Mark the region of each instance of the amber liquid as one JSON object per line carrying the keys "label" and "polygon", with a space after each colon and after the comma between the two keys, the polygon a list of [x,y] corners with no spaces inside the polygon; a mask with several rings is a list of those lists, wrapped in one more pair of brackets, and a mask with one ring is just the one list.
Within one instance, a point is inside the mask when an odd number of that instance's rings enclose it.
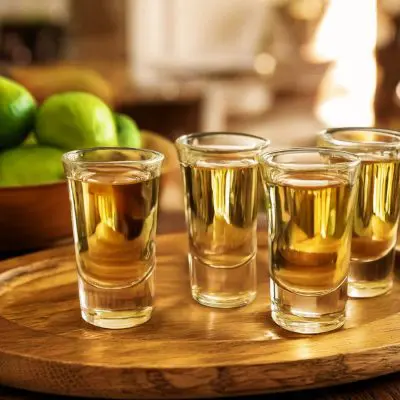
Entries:
{"label": "amber liquid", "polygon": [[244,161],[234,160],[213,162],[201,161],[194,165],[182,165],[182,170],[185,187],[186,216],[188,221],[190,251],[189,258],[191,269],[191,281],[193,297],[203,304],[218,307],[232,307],[246,304],[254,299],[256,292],[256,275],[255,258],[257,245],[256,240],[256,224],[258,201],[258,193],[257,189],[258,175],[257,163],[251,160]]}
{"label": "amber liquid", "polygon": [[400,162],[364,161],[361,167],[361,171],[358,198],[355,214],[351,254],[352,264],[349,277],[350,287],[350,294],[359,297],[367,297],[383,293],[391,287],[398,222],[400,193],[399,194]]}
{"label": "amber liquid", "polygon": [[106,168],[87,169],[79,178],[69,180],[73,207],[74,232],[77,251],[77,260],[79,277],[81,304],[87,315],[97,316],[102,313],[102,319],[117,320],[116,324],[136,318],[138,322],[143,318],[149,318],[152,309],[154,289],[155,247],[154,243],[156,227],[158,196],[158,177],[152,177],[150,173],[130,168],[120,167]]}
{"label": "amber liquid", "polygon": [[355,192],[349,182],[343,177],[325,172],[294,172],[283,174],[267,185],[271,205],[269,218],[270,248],[271,302],[273,318],[281,325],[291,330],[302,332],[302,322],[307,322],[311,319],[315,320],[315,327],[303,333],[314,333],[332,329],[343,323],[345,303],[347,298],[347,277],[349,268],[352,221],[354,209]]}

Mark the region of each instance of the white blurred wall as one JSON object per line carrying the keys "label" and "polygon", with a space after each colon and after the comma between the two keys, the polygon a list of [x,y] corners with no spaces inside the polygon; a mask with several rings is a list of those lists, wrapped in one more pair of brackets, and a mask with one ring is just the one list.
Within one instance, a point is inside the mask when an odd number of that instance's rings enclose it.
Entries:
{"label": "white blurred wall", "polygon": [[128,0],[127,24],[128,28],[128,40],[132,66],[135,78],[140,81],[151,81],[157,79],[157,73],[152,70],[154,64],[168,65],[177,67],[192,64],[200,65],[203,61],[208,68],[212,68],[213,63],[221,69],[221,64],[237,63],[242,64],[251,61],[258,47],[267,20],[268,0]]}
{"label": "white blurred wall", "polygon": [[54,21],[64,21],[68,19],[69,1],[67,0],[0,0],[0,18],[5,17],[20,17],[24,18],[35,17],[46,17]]}
{"label": "white blurred wall", "polygon": [[174,0],[174,34],[176,55],[183,57],[188,57],[200,54],[245,54],[253,54],[258,43],[264,20],[266,2],[261,0],[179,0]]}

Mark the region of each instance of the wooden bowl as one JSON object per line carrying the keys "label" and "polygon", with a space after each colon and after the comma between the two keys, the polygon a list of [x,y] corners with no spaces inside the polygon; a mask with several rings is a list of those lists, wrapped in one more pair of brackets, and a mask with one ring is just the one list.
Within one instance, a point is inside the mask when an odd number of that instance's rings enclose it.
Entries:
{"label": "wooden bowl", "polygon": [[[67,183],[63,181],[57,183],[31,186],[0,188],[0,253],[27,251],[48,247],[72,236],[72,228]],[[178,160],[174,144],[161,136],[151,132],[142,132],[143,138],[143,147],[161,152],[165,155],[160,184],[160,191],[164,190],[172,176],[179,167]]]}

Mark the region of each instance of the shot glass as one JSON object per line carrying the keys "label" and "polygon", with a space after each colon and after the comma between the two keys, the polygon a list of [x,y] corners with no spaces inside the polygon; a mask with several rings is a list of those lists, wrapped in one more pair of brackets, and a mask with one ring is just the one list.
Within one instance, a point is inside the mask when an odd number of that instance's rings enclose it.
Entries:
{"label": "shot glass", "polygon": [[184,184],[186,213],[189,239],[189,261],[191,290],[193,298],[202,305],[220,308],[230,308],[243,306],[254,300],[257,291],[256,274],[256,261],[257,239],[256,233],[259,193],[258,188],[259,176],[257,156],[268,146],[269,141],[260,137],[238,133],[211,132],[190,134],[181,137],[176,141]]}
{"label": "shot glass", "polygon": [[400,197],[400,134],[392,131],[369,128],[340,128],[338,129],[329,129],[321,133],[317,141],[320,146],[342,149],[358,155],[361,159],[360,185],[358,191],[358,199],[355,211],[351,252],[351,262],[349,278],[349,296],[358,298],[374,297],[388,292],[393,284],[393,277],[395,250],[399,217]]}
{"label": "shot glass", "polygon": [[77,266],[80,304],[82,318],[89,323],[103,328],[118,329],[132,327],[150,320],[153,308],[154,286],[154,272],[156,263],[155,239],[157,220],[159,180],[161,166],[164,156],[155,151],[126,148],[94,148],[66,153],[63,157],[64,168],[68,180]]}
{"label": "shot glass", "polygon": [[268,202],[269,256],[271,308],[272,319],[282,328],[299,333],[312,334],[330,331],[341,327],[345,320],[345,308],[347,300],[347,283],[349,267],[352,224],[357,190],[360,160],[354,155],[344,152],[312,148],[294,149],[270,152],[261,156],[260,164]]}

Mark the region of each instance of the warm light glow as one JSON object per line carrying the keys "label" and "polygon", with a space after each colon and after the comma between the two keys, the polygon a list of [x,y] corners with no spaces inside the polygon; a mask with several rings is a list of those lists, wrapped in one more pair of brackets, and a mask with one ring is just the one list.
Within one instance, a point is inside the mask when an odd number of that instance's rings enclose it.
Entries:
{"label": "warm light glow", "polygon": [[276,66],[276,62],[275,58],[271,55],[267,53],[261,53],[256,56],[254,62],[254,70],[261,75],[271,75],[274,73]]}
{"label": "warm light glow", "polygon": [[373,105],[377,79],[377,69],[374,53],[377,37],[377,7],[376,0],[330,0],[324,16],[316,32],[315,39],[309,53],[309,57],[315,62],[332,62],[319,88],[315,113],[321,121],[328,126],[370,126],[374,124],[374,109]]}

